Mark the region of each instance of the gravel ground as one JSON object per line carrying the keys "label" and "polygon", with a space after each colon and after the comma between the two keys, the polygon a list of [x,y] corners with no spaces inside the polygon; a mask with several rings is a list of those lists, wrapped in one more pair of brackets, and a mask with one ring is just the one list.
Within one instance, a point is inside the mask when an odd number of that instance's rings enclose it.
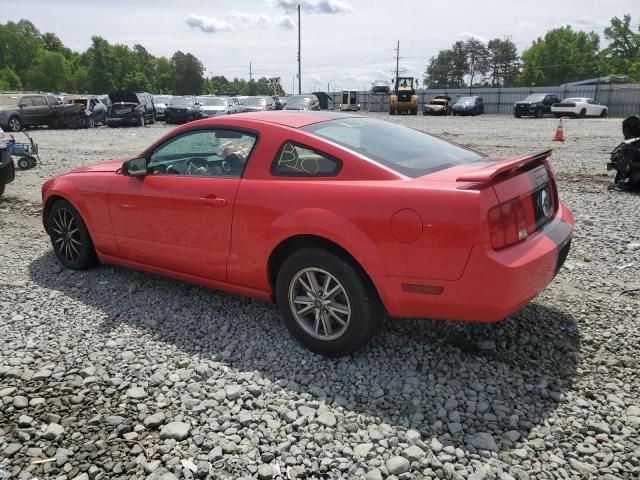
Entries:
{"label": "gravel ground", "polygon": [[275,463],[292,478],[397,479],[623,479],[640,477],[640,279],[640,196],[608,189],[611,179],[603,169],[609,153],[621,138],[620,119],[572,120],[565,122],[566,143],[552,143],[555,119],[529,120],[485,115],[477,118],[390,117],[393,121],[429,131],[487,152],[505,155],[556,147],[553,162],[562,198],[575,213],[577,224],[570,258],[553,283],[529,306],[498,325],[471,325],[421,320],[390,320],[368,348],[348,358],[328,359],[307,352],[288,336],[273,306],[134,271],[106,266],[85,272],[64,271],[55,260],[39,219],[39,188],[45,178],[75,166],[136,153],[169,129],[159,125],[136,129],[76,131],[34,131],[44,161],[38,169],[18,173],[0,203],[0,467],[14,478],[67,479],[110,479],[271,478]]}

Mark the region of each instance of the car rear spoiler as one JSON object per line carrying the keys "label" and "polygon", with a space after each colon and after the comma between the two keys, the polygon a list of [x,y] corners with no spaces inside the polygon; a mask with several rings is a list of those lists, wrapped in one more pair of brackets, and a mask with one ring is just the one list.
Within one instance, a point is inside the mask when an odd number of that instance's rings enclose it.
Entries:
{"label": "car rear spoiler", "polygon": [[530,165],[537,163],[545,159],[551,155],[553,150],[549,149],[544,151],[528,155],[506,159],[502,159],[487,157],[485,161],[495,160],[495,163],[492,163],[486,167],[475,171],[465,173],[456,179],[457,182],[472,182],[485,184],[489,183],[499,176],[507,176]]}

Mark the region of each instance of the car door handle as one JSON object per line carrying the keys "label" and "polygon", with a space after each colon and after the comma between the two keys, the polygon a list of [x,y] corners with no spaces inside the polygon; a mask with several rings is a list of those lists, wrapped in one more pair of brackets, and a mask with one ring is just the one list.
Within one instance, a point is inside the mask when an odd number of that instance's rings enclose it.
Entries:
{"label": "car door handle", "polygon": [[227,203],[226,199],[222,198],[214,197],[204,197],[200,198],[200,200],[207,205],[212,206],[225,206]]}

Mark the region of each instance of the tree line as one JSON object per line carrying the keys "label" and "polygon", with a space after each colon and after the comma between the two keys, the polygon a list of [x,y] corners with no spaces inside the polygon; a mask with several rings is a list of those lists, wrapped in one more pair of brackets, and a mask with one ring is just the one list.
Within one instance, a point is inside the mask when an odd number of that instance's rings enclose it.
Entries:
{"label": "tree line", "polygon": [[634,32],[629,14],[620,19],[615,16],[604,30],[604,36],[608,41],[607,48],[600,49],[600,36],[594,32],[575,31],[569,26],[552,29],[543,36],[538,38],[519,56],[515,44],[509,39],[494,39],[486,43],[473,37],[466,41],[457,41],[450,48],[439,51],[437,55],[429,59],[424,75],[424,84],[430,88],[457,88],[479,86],[501,87],[524,86],[552,86],[607,75],[628,75],[631,81],[640,81],[640,23]]}
{"label": "tree line", "polygon": [[[142,45],[137,44],[132,48],[122,44],[111,44],[102,37],[94,36],[90,47],[82,53],[67,48],[55,34],[50,32],[41,33],[32,22],[24,19],[0,25],[0,91],[13,90],[31,90],[52,92],[107,93],[116,90],[128,90],[180,95],[218,94],[223,93],[242,95],[264,95],[273,93],[267,77],[249,81],[236,78],[229,80],[223,76],[206,77],[203,63],[192,54],[177,51],[169,58],[163,56],[157,57],[148,52]],[[275,94],[284,95],[281,87],[277,86]]]}

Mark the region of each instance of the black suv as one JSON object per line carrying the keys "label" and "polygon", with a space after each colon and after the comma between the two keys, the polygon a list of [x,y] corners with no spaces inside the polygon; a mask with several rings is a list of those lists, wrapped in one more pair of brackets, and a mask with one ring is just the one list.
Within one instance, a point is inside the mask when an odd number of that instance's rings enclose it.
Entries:
{"label": "black suv", "polygon": [[560,101],[556,94],[542,93],[538,93],[536,94],[531,94],[522,101],[517,102],[514,104],[513,113],[516,118],[527,116],[542,118],[544,114],[551,113],[551,108],[552,104],[561,102]]}
{"label": "black suv", "polygon": [[57,110],[59,106],[58,100],[54,95],[34,94],[4,94],[0,96],[0,126],[8,131],[17,132],[28,126],[35,126],[44,125],[53,126],[57,117]]}
{"label": "black suv", "polygon": [[153,124],[155,120],[155,112],[152,100],[151,95],[146,93],[136,93],[128,91],[118,91],[109,94],[109,98],[112,104],[107,115],[107,124],[109,127],[122,126],[144,126],[148,123]]}

